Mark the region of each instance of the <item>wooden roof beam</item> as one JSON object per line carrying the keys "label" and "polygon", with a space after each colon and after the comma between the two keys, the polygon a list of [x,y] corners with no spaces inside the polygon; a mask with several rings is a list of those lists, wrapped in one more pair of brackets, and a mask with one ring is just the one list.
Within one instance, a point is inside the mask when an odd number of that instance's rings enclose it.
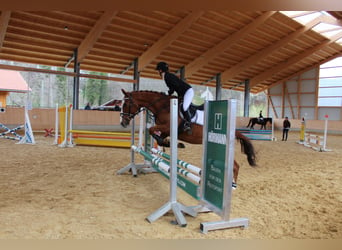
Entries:
{"label": "wooden roof beam", "polygon": [[249,69],[252,66],[256,64],[268,55],[270,54],[289,43],[290,41],[294,40],[307,31],[311,29],[322,21],[322,18],[318,17],[311,21],[301,28],[296,31],[295,31],[284,38],[281,39],[272,45],[266,48],[251,56],[245,60],[239,63],[223,72],[221,76],[222,82],[228,81],[245,70]]}
{"label": "wooden roof beam", "polygon": [[113,18],[118,12],[119,11],[105,11],[102,15],[98,20],[86,37],[82,42],[78,48],[78,62],[82,62],[82,61],[87,55],[103,32],[106,28],[111,22]]}
{"label": "wooden roof beam", "polygon": [[322,16],[322,20],[323,18],[322,22],[328,24],[340,26],[342,26],[342,19],[336,19],[333,17],[325,15],[326,16]]}
{"label": "wooden roof beam", "polygon": [[[81,63],[86,56],[93,47],[96,42],[106,28],[111,22],[113,18],[117,13],[119,11],[105,11],[97,21],[80,45],[78,48],[78,62]],[[68,60],[67,64],[74,60],[73,56]]]}
{"label": "wooden roof beam", "polygon": [[1,49],[5,38],[6,32],[8,25],[10,19],[11,11],[1,11],[0,22],[0,51]]}
{"label": "wooden roof beam", "polygon": [[186,67],[186,77],[190,77],[194,73],[207,64],[224,51],[231,47],[240,40],[265,22],[269,18],[277,12],[275,11],[268,11],[260,16],[244,27],[238,31],[231,35],[221,42],[214,47],[210,49],[190,63]]}
{"label": "wooden roof beam", "polygon": [[164,49],[172,43],[180,35],[202,16],[204,12],[202,11],[195,11],[197,12],[192,12],[179,22],[168,32],[156,42],[146,51],[139,57],[139,64],[138,71],[140,72],[156,58],[160,53]]}
{"label": "wooden roof beam", "polygon": [[339,20],[341,20],[342,18],[342,13],[341,15],[337,13],[341,13],[339,12],[331,11],[327,11],[327,13],[328,13],[335,18]]}
{"label": "wooden roof beam", "polygon": [[[49,74],[60,75],[64,75],[73,77],[77,76],[77,74],[73,72],[64,71],[52,70],[37,68],[33,68],[21,66],[17,66],[0,64],[0,69],[13,70],[17,71],[34,72]],[[133,79],[122,78],[116,77],[103,76],[99,75],[89,74],[80,73],[78,77],[82,77],[94,79],[100,79],[104,80],[121,82],[136,83],[137,81]]]}
{"label": "wooden roof beam", "polygon": [[251,88],[255,86],[259,83],[272,77],[272,75],[276,74],[290,66],[309,56],[317,51],[318,51],[339,39],[342,37],[342,31],[331,37],[331,39],[321,43],[311,48],[306,50],[302,53],[290,58],[287,60],[264,72],[255,77],[250,80],[250,86]]}

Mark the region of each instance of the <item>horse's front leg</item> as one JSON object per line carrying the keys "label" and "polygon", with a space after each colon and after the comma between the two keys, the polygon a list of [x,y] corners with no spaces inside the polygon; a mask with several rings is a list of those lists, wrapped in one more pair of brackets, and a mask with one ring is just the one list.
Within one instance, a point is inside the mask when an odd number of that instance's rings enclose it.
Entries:
{"label": "horse's front leg", "polygon": [[170,145],[169,141],[164,139],[167,137],[168,137],[170,132],[168,126],[158,125],[157,125],[150,128],[149,129],[149,134],[156,140],[158,145],[160,146],[169,147]]}

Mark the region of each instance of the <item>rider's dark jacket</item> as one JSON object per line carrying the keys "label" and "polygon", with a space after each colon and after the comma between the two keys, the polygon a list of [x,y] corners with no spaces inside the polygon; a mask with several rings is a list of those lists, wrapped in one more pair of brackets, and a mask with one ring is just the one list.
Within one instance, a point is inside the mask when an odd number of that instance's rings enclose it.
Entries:
{"label": "rider's dark jacket", "polygon": [[178,97],[184,97],[185,93],[191,86],[187,83],[179,78],[174,74],[169,72],[165,72],[164,78],[165,82],[169,89],[168,94],[171,95],[175,92],[177,93]]}

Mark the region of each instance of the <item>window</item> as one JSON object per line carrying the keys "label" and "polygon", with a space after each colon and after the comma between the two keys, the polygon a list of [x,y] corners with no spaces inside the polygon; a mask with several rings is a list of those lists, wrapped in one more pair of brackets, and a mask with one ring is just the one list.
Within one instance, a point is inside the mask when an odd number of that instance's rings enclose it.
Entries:
{"label": "window", "polygon": [[337,107],[335,106],[342,107],[342,57],[340,57],[323,64],[320,67],[319,85],[318,102],[318,106],[331,107]]}

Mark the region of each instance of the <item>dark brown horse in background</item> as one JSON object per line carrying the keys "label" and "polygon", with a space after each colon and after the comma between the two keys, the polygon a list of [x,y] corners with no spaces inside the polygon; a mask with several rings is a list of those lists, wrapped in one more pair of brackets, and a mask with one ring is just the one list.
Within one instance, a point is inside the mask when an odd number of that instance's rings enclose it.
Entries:
{"label": "dark brown horse in background", "polygon": [[246,126],[247,128],[250,127],[250,129],[254,129],[254,125],[256,124],[260,124],[261,125],[260,130],[262,129],[266,130],[266,126],[268,122],[271,126],[272,124],[272,118],[270,117],[266,117],[264,118],[250,118],[248,125]]}
{"label": "dark brown horse in background", "polygon": [[[167,95],[163,93],[152,91],[137,91],[127,92],[123,90],[124,98],[121,114],[121,124],[123,127],[127,127],[132,119],[143,110],[146,109],[153,113],[155,120],[155,126],[149,128],[149,132],[157,142],[161,146],[169,147],[170,141],[166,138],[170,136],[170,99],[177,97]],[[193,144],[202,144],[202,140],[203,126],[195,123],[191,124],[192,132],[191,134],[179,130],[178,138],[179,140]],[[248,162],[250,166],[256,166],[256,160],[254,148],[250,140],[245,136],[236,130],[235,133],[236,139],[241,143],[241,150],[247,157]],[[234,159],[234,183],[236,185],[239,168],[239,164]],[[182,124],[182,119],[178,115],[178,124]]]}

